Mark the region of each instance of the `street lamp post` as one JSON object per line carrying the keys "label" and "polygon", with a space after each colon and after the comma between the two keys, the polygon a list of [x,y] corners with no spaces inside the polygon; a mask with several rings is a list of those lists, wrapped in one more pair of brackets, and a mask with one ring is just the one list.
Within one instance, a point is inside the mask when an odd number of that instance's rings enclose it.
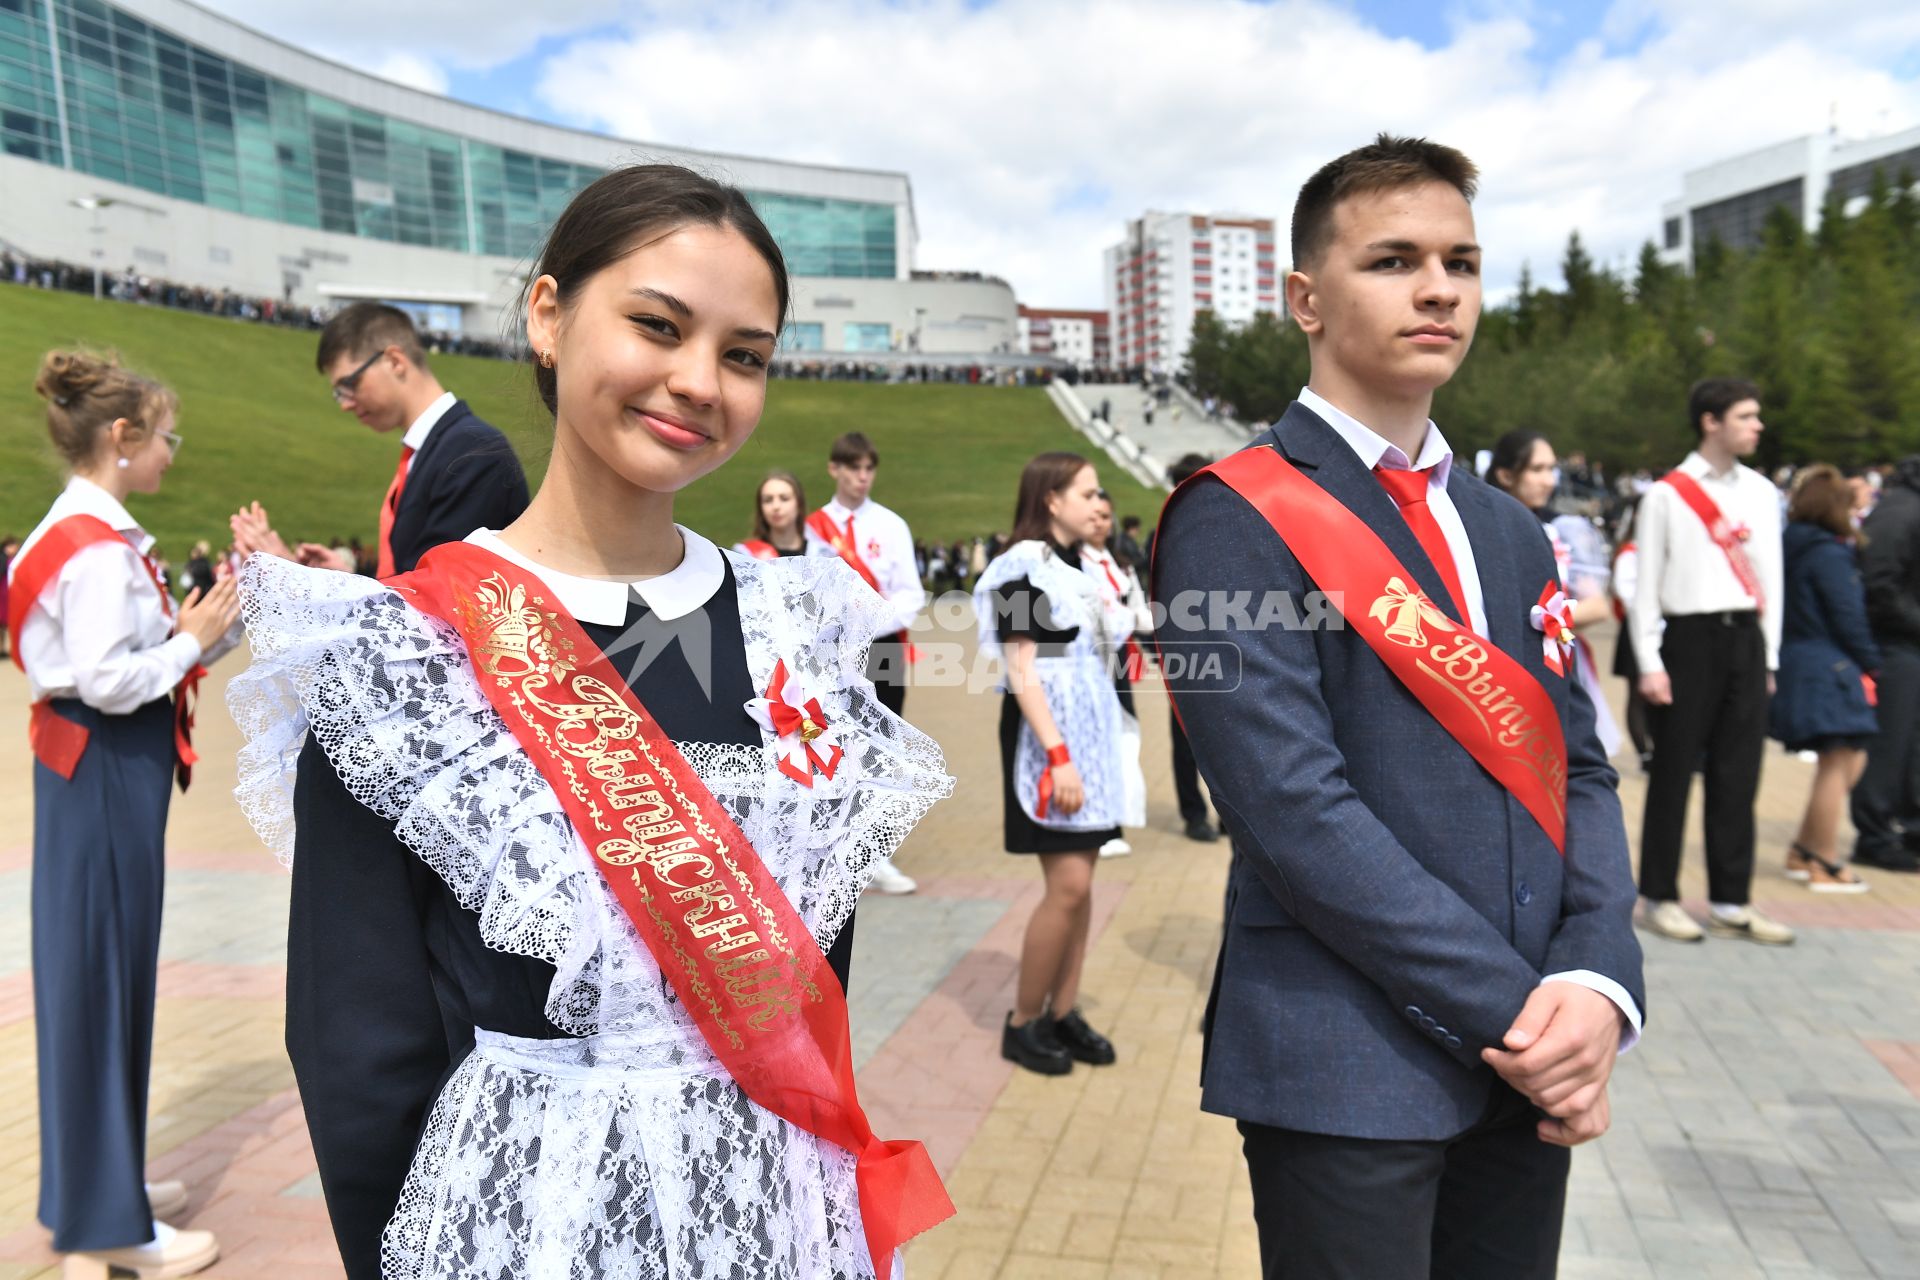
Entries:
{"label": "street lamp post", "polygon": [[110,206],[123,205],[149,214],[165,216],[164,210],[115,197],[97,194],[70,199],[67,204],[88,211],[92,214],[91,234],[93,238],[92,256],[93,260],[94,298],[99,301],[103,296],[103,264],[105,256],[104,236],[105,230],[101,212]]}

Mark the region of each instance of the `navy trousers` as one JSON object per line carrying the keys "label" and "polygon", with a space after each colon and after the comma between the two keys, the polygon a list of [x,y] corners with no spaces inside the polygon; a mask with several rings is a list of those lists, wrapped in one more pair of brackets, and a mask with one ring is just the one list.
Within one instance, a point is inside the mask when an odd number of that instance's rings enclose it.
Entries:
{"label": "navy trousers", "polygon": [[74,700],[57,700],[55,713],[90,729],[89,743],[71,781],[36,762],[34,854],[31,895],[32,947],[40,1122],[40,1222],[53,1231],[53,1247],[62,1252],[131,1246],[153,1239],[152,1217],[144,1186],[147,1107],[164,877],[164,836],[172,785],[173,732],[170,700],[161,698],[126,716],[105,715]]}

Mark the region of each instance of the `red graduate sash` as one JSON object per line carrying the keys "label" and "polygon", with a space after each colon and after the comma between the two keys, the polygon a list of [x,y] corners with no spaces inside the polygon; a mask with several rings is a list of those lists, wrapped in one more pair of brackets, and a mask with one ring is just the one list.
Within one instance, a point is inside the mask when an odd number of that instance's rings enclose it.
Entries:
{"label": "red graduate sash", "polygon": [[[816,510],[807,517],[807,527],[832,548],[875,592],[885,596],[878,582],[877,576],[861,555],[854,539],[847,530],[836,525],[824,510]],[[908,641],[908,631],[902,630],[889,636],[907,645],[906,659],[910,663],[918,661],[918,652]]]}
{"label": "red graduate sash", "polygon": [[1690,475],[1676,469],[1662,477],[1662,482],[1670,486],[1705,525],[1711,539],[1720,547],[1741,587],[1753,599],[1757,611],[1765,612],[1765,592],[1758,575],[1745,552],[1742,535],[1734,530],[1714,501]]}
{"label": "red graduate sash", "polygon": [[[9,593],[7,623],[13,660],[24,672],[20,638],[26,618],[72,557],[84,549],[103,542],[126,541],[111,525],[93,515],[77,514],[63,518],[48,528],[14,567]],[[29,724],[30,747],[36,758],[66,781],[71,779],[91,737],[88,729],[58,716],[47,697],[33,703]],[[207,671],[197,664],[175,688],[175,734],[176,776],[183,791],[187,790],[192,765],[198,761],[190,742],[198,684]],[[140,557],[153,580],[166,615],[172,617],[173,606],[152,560]]]}
{"label": "red graduate sash", "polygon": [[747,554],[756,559],[765,561],[779,559],[779,551],[771,542],[755,539],[749,539],[740,544],[742,550]]}
{"label": "red graduate sash", "polygon": [[854,1153],[862,1225],[877,1274],[886,1276],[894,1249],[955,1211],[922,1144],[876,1138],[857,1099],[845,997],[815,940],[750,843],[579,624],[561,608],[535,574],[469,543],[447,543],[426,553],[416,570],[387,582],[417,609],[456,628],[464,643],[481,689],[548,782],[628,918],[726,1071],[750,1100],[797,1127]]}
{"label": "red graduate sash", "polygon": [[1551,696],[1520,663],[1448,616],[1407,583],[1412,578],[1377,533],[1270,447],[1248,448],[1204,469],[1240,494],[1275,528],[1316,586],[1352,602],[1370,602],[1363,608],[1341,608],[1344,619],[1442,727],[1530,812],[1564,857],[1566,844],[1566,752],[1563,729]]}

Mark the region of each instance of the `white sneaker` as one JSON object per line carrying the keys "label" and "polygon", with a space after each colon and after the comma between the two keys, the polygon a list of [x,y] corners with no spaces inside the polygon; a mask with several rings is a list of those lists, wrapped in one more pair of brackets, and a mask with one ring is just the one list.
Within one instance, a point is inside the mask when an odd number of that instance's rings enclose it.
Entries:
{"label": "white sneaker", "polygon": [[1705,933],[1700,926],[1676,901],[1664,901],[1649,904],[1643,918],[1644,925],[1654,933],[1681,942],[1696,943],[1704,940]]}
{"label": "white sneaker", "polygon": [[917,882],[896,868],[889,859],[877,859],[871,864],[868,888],[881,893],[891,895],[905,895],[914,893],[917,888]]}
{"label": "white sneaker", "polygon": [[1130,843],[1123,838],[1117,837],[1106,842],[1098,849],[1099,857],[1106,858],[1130,855],[1133,851]]}
{"label": "white sneaker", "polygon": [[63,1280],[108,1280],[113,1270],[130,1271],[141,1280],[160,1280],[189,1275],[211,1266],[219,1258],[219,1247],[213,1233],[202,1230],[176,1230],[156,1221],[156,1238],[147,1244],[116,1249],[69,1253],[63,1259]]}
{"label": "white sneaker", "polygon": [[1792,929],[1765,916],[1749,905],[1735,912],[1723,914],[1717,911],[1710,917],[1708,929],[1714,936],[1747,940],[1765,945],[1780,946],[1791,945],[1796,939]]}
{"label": "white sneaker", "polygon": [[168,1180],[159,1182],[148,1182],[145,1186],[152,1216],[163,1222],[183,1214],[188,1206],[189,1194],[183,1182],[176,1180]]}

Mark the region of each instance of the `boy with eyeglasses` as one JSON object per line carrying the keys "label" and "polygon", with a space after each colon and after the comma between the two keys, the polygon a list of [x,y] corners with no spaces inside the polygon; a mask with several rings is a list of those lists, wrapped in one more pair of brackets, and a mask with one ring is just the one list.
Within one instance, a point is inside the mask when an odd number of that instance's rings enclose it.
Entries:
{"label": "boy with eyeglasses", "polygon": [[[403,431],[397,467],[379,512],[377,578],[412,571],[420,557],[434,546],[463,539],[476,528],[500,529],[516,520],[529,503],[529,491],[522,467],[506,437],[440,384],[428,366],[424,348],[407,313],[382,303],[358,302],[343,309],[322,330],[315,367],[329,379],[334,402],[376,432]],[[243,554],[258,550],[313,565],[353,572],[357,567],[347,552],[306,541],[293,550],[273,531],[266,513],[257,502],[232,518],[236,544]]]}

